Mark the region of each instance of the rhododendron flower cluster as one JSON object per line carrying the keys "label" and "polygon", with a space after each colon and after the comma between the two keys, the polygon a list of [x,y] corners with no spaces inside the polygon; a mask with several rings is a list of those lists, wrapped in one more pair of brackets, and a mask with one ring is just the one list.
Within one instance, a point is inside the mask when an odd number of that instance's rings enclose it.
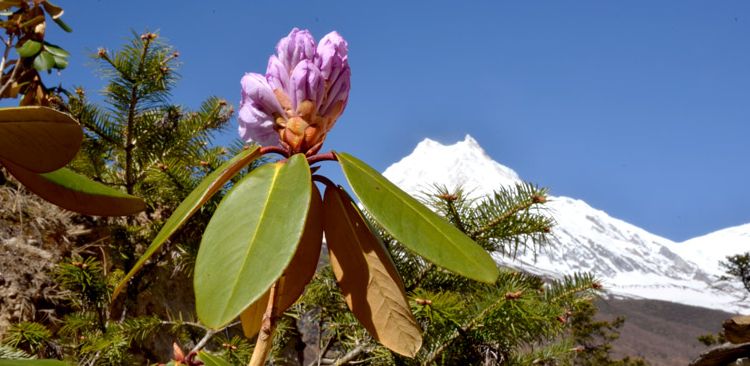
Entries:
{"label": "rhododendron flower cluster", "polygon": [[327,134],[343,111],[348,100],[351,73],[347,57],[348,47],[347,42],[335,31],[324,36],[317,45],[309,31],[295,28],[288,35],[279,41],[276,54],[270,57],[265,75],[254,73],[247,73],[241,80],[242,92],[239,114],[239,132],[244,141],[257,143],[264,146],[280,146],[287,149],[289,153],[314,153],[319,150]]}

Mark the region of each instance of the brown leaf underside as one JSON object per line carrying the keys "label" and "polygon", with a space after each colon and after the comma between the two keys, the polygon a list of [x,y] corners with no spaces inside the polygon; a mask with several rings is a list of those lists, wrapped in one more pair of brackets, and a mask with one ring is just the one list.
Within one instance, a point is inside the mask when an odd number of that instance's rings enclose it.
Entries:
{"label": "brown leaf underside", "polygon": [[330,187],[326,189],[323,207],[323,223],[330,255],[332,268],[349,307],[359,321],[377,341],[393,351],[412,358],[418,351],[422,344],[421,331],[412,315],[402,282],[393,262],[379,238],[372,233],[368,225],[346,192],[340,188]]}

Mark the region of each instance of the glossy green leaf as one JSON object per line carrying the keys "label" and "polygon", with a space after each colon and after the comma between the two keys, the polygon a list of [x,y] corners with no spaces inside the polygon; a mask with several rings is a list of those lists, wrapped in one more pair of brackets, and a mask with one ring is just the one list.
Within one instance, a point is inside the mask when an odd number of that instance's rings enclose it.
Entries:
{"label": "glossy green leaf", "polygon": [[55,63],[55,58],[51,53],[46,51],[41,51],[35,58],[33,64],[34,68],[39,71],[46,71],[54,67]]}
{"label": "glossy green leaf", "polygon": [[497,279],[499,272],[495,262],[487,252],[472,240],[452,225],[393,184],[375,170],[360,160],[346,153],[336,153],[337,158],[350,185],[355,194],[375,220],[395,238],[408,248],[437,265],[456,273],[478,281],[492,283]]}
{"label": "glossy green leaf", "polygon": [[204,351],[199,351],[198,358],[203,362],[205,366],[231,366],[231,363],[218,356],[208,353]]}
{"label": "glossy green leaf", "polygon": [[244,150],[231,159],[219,166],[215,171],[205,177],[197,187],[183,200],[164,225],[150,245],[134,266],[122,280],[115,289],[112,296],[113,300],[119,294],[127,283],[145,263],[166,241],[179,228],[208,200],[217,192],[233,177],[242,169],[260,156],[260,148],[257,146]]}
{"label": "glossy green leaf", "polygon": [[[274,310],[274,316],[279,316],[298,300],[303,293],[306,286],[314,277],[320,257],[323,233],[322,212],[322,201],[317,187],[313,183],[311,200],[304,231],[293,258],[277,282]],[[267,308],[270,291],[269,291],[242,312],[240,316],[243,332],[247,338],[253,338],[261,328],[263,316]]]}
{"label": "glossy green leaf", "polygon": [[236,184],[221,202],[205,230],[195,264],[194,283],[197,313],[200,320],[210,328],[218,328],[228,323],[263,295],[282,274],[294,255],[303,232],[311,198],[311,172],[303,154],[296,154],[287,161],[268,164],[255,170]]}
{"label": "glossy green leaf", "polygon": [[27,58],[36,55],[41,49],[43,43],[33,40],[29,39],[21,45],[17,47],[17,52],[20,57]]}
{"label": "glossy green leaf", "polygon": [[39,173],[49,172],[63,167],[74,158],[80,147],[83,135],[80,125],[69,115],[50,108],[34,106],[36,107],[27,107],[0,108],[0,159],[8,160],[28,170]]}
{"label": "glossy green leaf", "polygon": [[62,168],[53,172],[40,174],[29,171],[8,161],[0,160],[1,164],[20,182],[29,190],[44,199],[60,207],[83,214],[97,216],[122,216],[134,214],[144,210],[146,206],[142,199],[127,194],[78,174],[66,168]]}
{"label": "glossy green leaf", "polygon": [[70,366],[71,364],[67,362],[58,360],[48,359],[20,359],[16,360],[4,359],[0,359],[0,366]]}

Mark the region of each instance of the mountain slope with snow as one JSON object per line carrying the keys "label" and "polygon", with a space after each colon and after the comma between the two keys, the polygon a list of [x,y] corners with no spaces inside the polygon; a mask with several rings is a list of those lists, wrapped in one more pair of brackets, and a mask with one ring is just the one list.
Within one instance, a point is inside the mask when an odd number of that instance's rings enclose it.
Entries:
{"label": "mountain slope with snow", "polygon": [[[716,271],[709,263],[714,258],[704,255],[706,239],[696,238],[696,242],[677,243],[610,216],[605,212],[591,207],[583,201],[566,197],[549,197],[549,211],[558,224],[553,228],[554,240],[536,256],[532,253],[525,253],[514,259],[496,256],[498,262],[535,273],[556,277],[582,271],[591,272],[601,279],[611,295],[662,300],[735,312],[750,308],[738,296],[742,295],[735,284],[725,284],[720,287],[714,287]],[[513,170],[494,161],[470,135],[453,145],[446,145],[427,139],[418,144],[413,153],[386,169],[385,176],[410,194],[417,195],[429,190],[434,183],[453,188],[461,186],[475,196],[487,194],[501,187],[521,183],[522,179]],[[743,228],[750,238],[750,224]],[[725,234],[736,237],[735,232]],[[732,246],[743,246],[733,242]]]}
{"label": "mountain slope with snow", "polygon": [[683,257],[689,258],[710,273],[717,275],[723,274],[723,271],[719,265],[719,261],[725,260],[725,256],[750,252],[750,224],[746,224],[716,231],[699,237],[693,238],[681,243],[676,247],[675,251]]}

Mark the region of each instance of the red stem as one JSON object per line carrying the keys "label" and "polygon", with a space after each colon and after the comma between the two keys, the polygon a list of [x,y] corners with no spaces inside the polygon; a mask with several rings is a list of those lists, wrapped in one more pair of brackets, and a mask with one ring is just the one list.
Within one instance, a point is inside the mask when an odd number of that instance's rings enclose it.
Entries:
{"label": "red stem", "polygon": [[320,175],[313,175],[312,178],[313,181],[316,181],[321,183],[328,187],[332,188],[336,188],[337,186],[335,183],[328,178],[324,176]]}
{"label": "red stem", "polygon": [[337,159],[336,155],[331,151],[330,151],[326,153],[318,154],[314,155],[307,158],[308,164],[311,165],[318,162],[323,161],[336,161]]}
{"label": "red stem", "polygon": [[279,154],[287,158],[289,157],[289,151],[286,149],[279,146],[264,146],[266,147],[261,147],[260,152],[263,155],[270,153],[274,153]]}

